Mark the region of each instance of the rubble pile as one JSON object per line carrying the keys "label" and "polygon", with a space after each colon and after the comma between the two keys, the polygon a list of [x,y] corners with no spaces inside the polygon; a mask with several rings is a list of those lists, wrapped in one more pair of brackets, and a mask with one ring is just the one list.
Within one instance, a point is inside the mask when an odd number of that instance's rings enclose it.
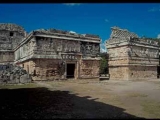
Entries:
{"label": "rubble pile", "polygon": [[25,71],[22,67],[15,65],[11,64],[8,64],[4,65],[0,65],[0,84],[14,84],[23,83],[27,83],[31,82],[31,76],[27,73],[26,69]]}

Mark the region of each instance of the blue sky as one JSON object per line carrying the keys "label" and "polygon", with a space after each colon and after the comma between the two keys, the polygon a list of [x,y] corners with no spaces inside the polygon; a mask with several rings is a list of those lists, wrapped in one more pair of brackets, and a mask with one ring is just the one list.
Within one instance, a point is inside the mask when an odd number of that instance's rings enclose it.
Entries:
{"label": "blue sky", "polygon": [[[100,3],[88,3],[90,4],[84,3],[79,3],[75,4],[73,3],[49,4],[45,3],[41,4],[0,4],[0,23],[15,23],[20,25],[24,27],[27,32],[37,29],[44,28],[44,29],[53,28],[71,31],[74,31],[78,33],[83,34],[87,33],[99,35],[102,39],[102,43],[109,38],[111,31],[111,26],[117,26],[123,29],[127,29],[132,32],[135,32],[139,37],[143,36],[155,38],[160,37],[160,3]],[[100,46],[104,49],[104,43]]]}

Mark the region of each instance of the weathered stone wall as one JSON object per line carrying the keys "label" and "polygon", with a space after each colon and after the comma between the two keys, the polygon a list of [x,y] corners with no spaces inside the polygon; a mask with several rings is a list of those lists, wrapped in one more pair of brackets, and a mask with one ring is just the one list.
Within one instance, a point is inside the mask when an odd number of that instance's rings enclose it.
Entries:
{"label": "weathered stone wall", "polygon": [[100,66],[99,60],[82,60],[81,64],[80,65],[80,78],[86,78],[99,77],[99,64]]}
{"label": "weathered stone wall", "polygon": [[15,54],[15,61],[22,59],[24,59],[28,58],[32,55],[34,54],[35,46],[36,46],[36,42],[34,38],[30,39],[32,40],[26,42],[23,46],[19,47],[20,48],[16,50],[14,54]]}
{"label": "weathered stone wall", "polygon": [[[50,54],[56,54],[58,52],[80,52],[80,42],[78,41],[65,40],[53,38],[37,37],[36,38],[37,51],[36,54],[45,54],[49,53]],[[46,51],[48,53],[42,53]]]}
{"label": "weathered stone wall", "polygon": [[157,55],[159,55],[159,51],[158,47],[150,47],[152,46],[148,47],[150,46],[147,47],[143,45],[139,46],[134,45],[130,46],[129,45],[129,50],[128,51],[130,59],[132,57],[137,57],[142,58],[140,57],[145,58],[150,58],[151,59],[160,57]]}
{"label": "weathered stone wall", "polygon": [[140,59],[134,58],[133,58],[129,60],[129,64],[140,65],[147,65],[145,66],[149,65],[150,66],[151,65],[155,65],[156,67],[159,63],[159,59],[143,58],[138,58]]}
{"label": "weathered stone wall", "polygon": [[93,61],[93,67],[92,65],[93,72],[92,70],[93,77],[99,77],[100,67],[100,60],[97,60]]}
{"label": "weathered stone wall", "polygon": [[10,47],[9,48],[11,47],[12,49],[16,46],[13,45],[19,44],[20,41],[25,37],[26,33],[24,29],[20,26],[15,24],[2,24],[1,22],[0,27],[0,42],[6,43],[10,42],[11,46],[9,46],[6,48]]}
{"label": "weathered stone wall", "polygon": [[108,48],[109,57],[110,59],[114,58],[118,59],[122,57],[128,57],[128,53],[129,49],[128,46],[119,46],[121,47],[117,46],[116,47],[109,49]]}
{"label": "weathered stone wall", "polygon": [[119,66],[124,65],[125,65],[129,63],[129,59],[127,58],[120,58],[122,59],[118,58],[120,59],[110,60],[108,64],[110,65],[108,66],[114,66],[121,65]]}
{"label": "weathered stone wall", "polygon": [[157,67],[155,66],[138,66],[134,65],[132,66],[115,66],[109,67],[110,79],[113,80],[139,80],[150,79],[150,80],[158,78],[157,77]]}
{"label": "weathered stone wall", "polygon": [[21,64],[21,66],[24,66],[24,69],[31,75],[33,80],[52,80],[59,79],[61,78],[60,74],[61,70],[60,72],[61,68],[60,67],[61,65],[60,60],[48,59],[32,59],[34,60],[27,61]]}
{"label": "weathered stone wall", "polygon": [[14,52],[0,52],[0,63],[4,63],[13,62],[14,60]]}
{"label": "weathered stone wall", "polygon": [[129,72],[129,79],[132,80],[146,79],[150,79],[150,80],[158,78],[157,77],[157,66],[130,66],[129,69],[128,74]]}
{"label": "weathered stone wall", "polygon": [[33,70],[34,66],[35,68],[35,62],[34,64],[33,60],[29,60],[25,62],[21,65],[29,74],[32,74]]}
{"label": "weathered stone wall", "polygon": [[129,70],[128,66],[110,66],[109,69],[110,79],[113,80],[129,80],[128,77],[128,70]]}
{"label": "weathered stone wall", "polygon": [[25,30],[20,26],[15,24],[0,23],[0,63],[13,62],[14,62],[14,53],[13,49],[20,43],[25,36],[26,34]]}

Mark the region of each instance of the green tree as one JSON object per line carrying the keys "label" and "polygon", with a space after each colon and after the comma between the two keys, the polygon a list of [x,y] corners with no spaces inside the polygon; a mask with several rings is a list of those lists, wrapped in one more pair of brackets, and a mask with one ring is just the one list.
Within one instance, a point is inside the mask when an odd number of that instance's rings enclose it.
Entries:
{"label": "green tree", "polygon": [[109,70],[108,72],[108,54],[106,53],[100,53],[100,57],[102,58],[100,62],[100,74],[108,74]]}

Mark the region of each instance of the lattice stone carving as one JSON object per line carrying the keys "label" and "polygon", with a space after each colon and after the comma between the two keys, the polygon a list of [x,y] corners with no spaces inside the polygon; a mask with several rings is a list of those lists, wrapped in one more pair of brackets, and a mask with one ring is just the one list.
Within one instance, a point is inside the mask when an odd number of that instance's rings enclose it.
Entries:
{"label": "lattice stone carving", "polygon": [[112,27],[111,30],[112,28],[111,38],[118,37],[123,37],[128,38],[129,37],[134,38],[138,38],[138,35],[134,34],[136,33],[130,32],[129,31],[125,29],[121,29],[118,27]]}

